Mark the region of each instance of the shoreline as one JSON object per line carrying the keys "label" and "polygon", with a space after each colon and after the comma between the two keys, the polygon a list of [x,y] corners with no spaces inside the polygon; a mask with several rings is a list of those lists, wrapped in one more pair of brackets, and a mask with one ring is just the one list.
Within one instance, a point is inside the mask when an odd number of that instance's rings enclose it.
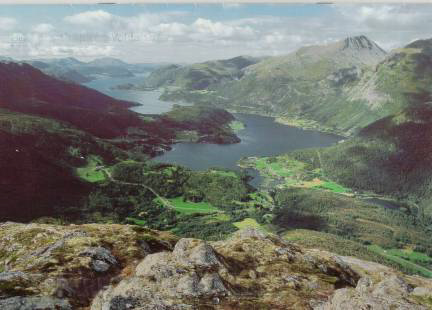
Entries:
{"label": "shoreline", "polygon": [[[274,122],[284,125],[299,128],[305,130],[317,131],[318,132],[340,136],[346,138],[352,137],[352,133],[345,132],[340,130],[336,130],[322,125],[318,122],[314,120],[292,116],[293,117],[279,115],[272,113],[266,113],[255,110],[251,110],[251,108],[247,107],[244,109],[242,109],[219,107],[231,113],[240,113],[270,117],[274,118]],[[171,101],[161,99],[161,98],[165,91],[165,88],[161,87],[157,88],[151,88],[145,90],[141,89],[139,91],[155,91],[160,93],[159,100],[164,101]],[[184,105],[200,105],[196,102],[187,102],[183,100],[179,100],[177,104]],[[123,88],[118,90],[128,91],[133,90],[139,90],[135,88]],[[118,87],[119,85],[115,86]]]}
{"label": "shoreline", "polygon": [[320,125],[317,121],[295,117],[290,117],[282,116],[270,113],[262,113],[258,111],[243,110],[241,109],[223,108],[231,113],[239,113],[246,114],[255,115],[274,118],[274,122],[284,125],[306,130],[335,135],[345,138],[349,138],[353,136],[353,135],[338,130],[334,130],[330,128]]}

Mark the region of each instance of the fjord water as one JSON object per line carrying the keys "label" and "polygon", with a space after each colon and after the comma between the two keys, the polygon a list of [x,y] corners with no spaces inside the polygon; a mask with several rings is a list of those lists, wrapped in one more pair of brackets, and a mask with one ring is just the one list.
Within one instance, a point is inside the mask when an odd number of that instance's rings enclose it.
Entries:
{"label": "fjord water", "polygon": [[[213,167],[218,167],[238,170],[237,162],[243,157],[252,156],[272,156],[282,154],[294,150],[315,147],[323,147],[331,145],[342,139],[339,136],[287,126],[275,122],[274,118],[248,114],[244,114],[236,113],[235,116],[238,120],[245,124],[246,128],[236,133],[241,140],[241,143],[224,145],[210,144],[181,143],[174,145],[172,150],[154,159],[160,162],[177,163],[191,168],[195,170],[202,170]],[[250,183],[255,186],[260,181],[257,179]],[[256,173],[250,171],[253,176],[257,177]]]}
{"label": "fjord water", "polygon": [[111,87],[129,83],[136,84],[140,84],[148,74],[143,74],[132,77],[108,78],[101,78],[82,84],[88,87],[93,88],[103,93],[115,98],[135,102],[142,103],[143,105],[130,108],[134,111],[143,114],[159,114],[170,111],[173,105],[180,103],[159,100],[160,92],[158,91],[144,91],[126,90],[112,89]]}
{"label": "fjord water", "polygon": [[[173,149],[154,159],[154,161],[180,164],[195,170],[204,170],[212,167],[216,167],[239,170],[237,163],[242,157],[253,156],[269,156],[282,154],[294,150],[315,147],[323,147],[331,145],[341,140],[339,136],[287,126],[274,122],[274,118],[255,115],[238,113],[234,116],[245,125],[245,129],[241,130],[236,134],[242,139],[240,143],[227,145],[209,144],[181,143],[173,145]],[[170,110],[174,102],[165,102],[158,99],[160,92],[154,91],[111,90],[111,86],[142,81],[143,76],[130,78],[107,78],[97,80],[84,84],[116,98],[138,102],[144,105],[132,108],[135,112],[146,114],[159,114]],[[250,184],[257,185],[260,181],[258,175],[255,171],[249,170],[255,178]]]}

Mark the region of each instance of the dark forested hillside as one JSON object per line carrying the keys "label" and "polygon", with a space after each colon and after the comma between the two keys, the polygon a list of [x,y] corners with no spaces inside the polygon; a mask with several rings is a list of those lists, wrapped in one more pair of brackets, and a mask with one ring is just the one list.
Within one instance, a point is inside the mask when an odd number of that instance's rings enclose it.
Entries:
{"label": "dark forested hillside", "polygon": [[122,160],[130,158],[147,158],[163,152],[182,137],[190,135],[196,138],[193,142],[235,143],[239,140],[228,125],[235,118],[225,110],[202,107],[176,107],[175,112],[164,115],[150,115],[144,116],[129,110],[133,103],[117,100],[92,89],[76,84],[61,81],[47,75],[27,64],[8,63],[0,63],[0,197],[0,219],[14,219],[27,220],[47,215],[56,215],[79,214],[89,195],[98,183],[107,179],[107,173],[100,170]]}
{"label": "dark forested hillside", "polygon": [[70,209],[78,207],[84,196],[90,192],[91,186],[75,175],[75,167],[86,165],[86,158],[92,154],[97,154],[104,161],[108,163],[113,162],[119,158],[126,158],[126,153],[86,133],[70,126],[49,119],[12,112],[0,109],[0,201],[0,218],[11,220],[26,220],[45,215],[51,215],[65,213]]}
{"label": "dark forested hillside", "polygon": [[81,129],[100,137],[109,138],[125,134],[128,127],[137,127],[142,123],[137,114],[128,110],[132,103],[114,99],[89,88],[72,83],[61,81],[47,75],[27,64],[7,63],[0,63],[0,107],[19,112],[47,117],[67,122]]}

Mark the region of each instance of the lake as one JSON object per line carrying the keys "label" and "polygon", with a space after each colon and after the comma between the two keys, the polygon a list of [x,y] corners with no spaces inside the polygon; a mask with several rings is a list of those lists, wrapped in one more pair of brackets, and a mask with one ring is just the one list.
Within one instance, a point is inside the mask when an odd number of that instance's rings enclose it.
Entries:
{"label": "lake", "polygon": [[119,99],[142,103],[143,105],[130,108],[135,112],[145,114],[159,114],[167,112],[171,110],[174,104],[189,105],[182,103],[158,100],[161,93],[160,91],[145,91],[125,90],[111,89],[111,87],[126,83],[141,84],[144,79],[148,74],[144,74],[140,75],[137,75],[133,77],[111,78],[102,78],[83,84],[88,87],[93,88],[112,97]]}
{"label": "lake", "polygon": [[[241,140],[240,143],[226,145],[208,144],[182,143],[174,145],[172,150],[154,159],[161,162],[175,163],[189,167],[195,170],[203,170],[213,167],[218,167],[237,170],[241,169],[237,165],[238,160],[243,157],[254,156],[273,156],[299,149],[329,146],[337,142],[343,138],[335,135],[306,130],[284,125],[274,122],[274,118],[248,114],[244,114],[236,113],[235,116],[238,120],[245,124],[246,128],[236,133]],[[249,174],[253,175],[255,179],[251,181],[251,185],[258,185],[261,180],[255,170],[248,169]]]}
{"label": "lake", "polygon": [[[195,170],[203,170],[213,167],[217,167],[238,170],[237,161],[243,157],[252,156],[272,156],[299,149],[329,146],[338,142],[342,137],[330,134],[296,128],[274,122],[274,118],[248,114],[236,113],[235,117],[245,124],[246,128],[237,133],[242,142],[228,145],[208,144],[182,143],[173,145],[173,149],[155,158],[154,161],[180,164]],[[107,78],[97,80],[84,84],[116,98],[138,102],[144,105],[132,108],[135,112],[146,114],[157,114],[169,111],[175,102],[165,102],[158,99],[160,92],[156,91],[111,90],[111,86],[127,83],[135,83],[143,80],[144,76],[128,78]],[[251,185],[258,185],[261,180],[257,171],[248,168],[248,172],[256,178],[251,181]]]}

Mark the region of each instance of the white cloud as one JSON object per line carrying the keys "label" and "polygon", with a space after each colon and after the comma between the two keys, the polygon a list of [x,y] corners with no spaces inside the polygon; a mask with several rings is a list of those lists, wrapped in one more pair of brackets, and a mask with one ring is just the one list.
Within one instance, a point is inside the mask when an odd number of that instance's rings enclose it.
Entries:
{"label": "white cloud", "polygon": [[214,22],[207,19],[199,18],[191,25],[191,29],[197,34],[204,35],[200,36],[195,35],[194,38],[209,39],[213,39],[217,38],[224,39],[241,39],[248,38],[252,37],[255,33],[251,27],[247,26],[233,26],[227,23],[218,22]]}
{"label": "white cloud", "polygon": [[166,36],[182,36],[187,34],[189,30],[189,28],[186,24],[179,23],[173,22],[175,23],[162,23],[156,26],[151,27],[148,29],[152,32],[165,35]]}
{"label": "white cloud", "polygon": [[397,29],[407,29],[420,27],[426,23],[430,23],[432,17],[432,13],[429,7],[425,7],[421,5],[411,5],[395,4],[393,5],[381,4],[370,5],[344,5],[338,6],[341,13],[347,18],[349,18],[353,21],[366,26],[372,29],[378,28],[391,31]]}
{"label": "white cloud", "polygon": [[45,23],[41,23],[41,24],[36,25],[33,29],[34,32],[41,33],[46,33],[50,32],[54,30],[54,26],[50,24]]}
{"label": "white cloud", "polygon": [[113,19],[113,15],[105,11],[101,10],[98,10],[94,11],[88,11],[81,13],[65,17],[64,20],[69,23],[73,24],[90,26],[101,25],[105,24]]}
{"label": "white cloud", "polygon": [[405,11],[402,6],[395,6],[383,5],[381,6],[364,6],[360,8],[358,18],[361,21],[372,23],[396,23],[404,25],[409,24],[417,20],[422,16],[418,11]]}
{"label": "white cloud", "polygon": [[16,19],[8,17],[0,17],[0,30],[6,31],[10,31],[10,30],[14,29],[17,23]]}
{"label": "white cloud", "polygon": [[[24,54],[30,51],[32,55],[41,54],[61,56],[75,56],[95,57],[108,55],[122,57],[126,60],[144,61],[196,62],[211,59],[225,58],[248,54],[254,56],[286,54],[306,45],[330,43],[351,36],[363,34],[378,42],[386,50],[404,45],[416,38],[426,38],[431,36],[432,22],[432,6],[413,5],[381,4],[330,5],[323,13],[307,15],[253,15],[248,14],[242,9],[247,5],[222,4],[226,9],[235,8],[236,17],[228,18],[229,14],[220,19],[215,14],[197,15],[200,10],[180,11],[165,11],[161,13],[146,13],[129,16],[120,15],[100,9],[83,12],[65,17],[58,21],[49,21],[53,24],[39,24],[35,22],[33,26],[18,26],[16,21],[0,17],[0,30],[6,28],[25,32],[25,42],[9,41],[0,38],[2,51],[6,49]],[[0,35],[11,33],[0,31]]]}
{"label": "white cloud", "polygon": [[238,9],[242,7],[243,6],[239,3],[232,3],[228,2],[228,3],[223,2],[223,4],[222,2],[223,8],[228,9]]}

